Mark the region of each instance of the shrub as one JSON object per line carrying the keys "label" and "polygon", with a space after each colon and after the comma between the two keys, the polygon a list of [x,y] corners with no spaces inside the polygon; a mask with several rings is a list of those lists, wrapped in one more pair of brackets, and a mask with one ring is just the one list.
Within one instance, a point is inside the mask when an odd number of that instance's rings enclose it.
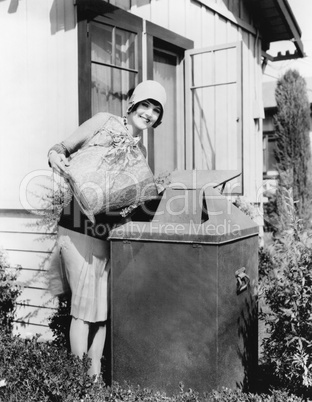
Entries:
{"label": "shrub", "polygon": [[64,347],[68,350],[70,350],[69,335],[69,330],[71,321],[70,310],[70,300],[66,298],[65,299],[59,298],[58,301],[58,307],[56,311],[49,318],[48,324],[53,334],[53,343],[55,346]]}
{"label": "shrub", "polygon": [[259,264],[258,262],[259,270],[258,268],[259,274],[259,278],[260,282],[265,280],[269,277],[272,272],[273,268],[273,262],[271,254],[268,248],[266,247],[260,247],[259,250],[258,254],[259,258]]}
{"label": "shrub", "polygon": [[202,395],[191,389],[185,390],[182,384],[180,384],[180,392],[169,397],[164,393],[128,384],[122,384],[114,383],[112,387],[106,387],[102,380],[96,382],[86,374],[90,363],[86,356],[82,360],[68,353],[65,348],[57,347],[49,342],[39,342],[37,337],[27,340],[5,333],[0,333],[0,379],[5,380],[6,385],[0,383],[0,400],[8,402],[90,402],[111,402],[115,401],[133,402],[137,401],[148,402],[254,402],[303,402],[302,399],[281,391],[275,391],[270,395],[246,394],[239,390],[222,389]]}
{"label": "shrub", "polygon": [[302,230],[301,223],[297,216],[293,201],[290,194],[285,200],[288,221],[286,229],[275,240],[268,250],[267,261],[267,277],[260,283],[263,289],[260,293],[264,298],[264,302],[268,309],[261,314],[266,323],[268,336],[263,339],[264,364],[271,369],[280,386],[293,391],[299,395],[309,395],[312,391],[312,280],[312,235]]}
{"label": "shrub", "polygon": [[92,379],[87,374],[87,370],[90,364],[89,360],[86,356],[82,360],[70,354],[63,348],[54,347],[51,343],[39,342],[37,338],[29,339],[21,339],[20,337],[2,333],[0,340],[0,378],[6,381],[6,386],[0,388],[0,400],[10,402],[31,401],[40,402],[47,401],[60,402],[80,400],[87,392],[92,385]]}
{"label": "shrub", "polygon": [[212,395],[208,401],[211,402],[303,402],[303,399],[294,395],[290,394],[285,391],[275,390],[270,394],[259,394],[261,395],[253,394],[248,394],[244,393],[239,390],[232,390],[225,388],[220,391],[213,391]]}
{"label": "shrub", "polygon": [[6,331],[11,332],[12,330],[14,315],[16,307],[16,301],[17,297],[21,294],[21,289],[18,285],[16,281],[18,273],[20,268],[11,268],[8,262],[6,254],[4,250],[0,248],[0,328]]}
{"label": "shrub", "polygon": [[255,219],[257,215],[256,211],[256,207],[249,202],[245,197],[239,196],[234,200],[233,205],[235,206],[243,212],[252,219]]}

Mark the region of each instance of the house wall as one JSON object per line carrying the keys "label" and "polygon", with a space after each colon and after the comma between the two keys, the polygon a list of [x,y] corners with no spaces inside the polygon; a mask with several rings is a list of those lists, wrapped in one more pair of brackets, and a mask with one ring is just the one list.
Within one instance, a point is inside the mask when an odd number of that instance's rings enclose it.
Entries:
{"label": "house wall", "polygon": [[[19,2],[5,0],[0,2],[0,33],[2,38],[10,38],[0,42],[1,59],[0,76],[4,78],[1,85],[2,96],[0,101],[2,114],[0,125],[2,134],[0,152],[1,185],[0,206],[0,246],[7,249],[12,265],[19,264],[23,267],[19,278],[25,285],[17,313],[16,330],[23,334],[39,332],[45,337],[50,337],[46,319],[56,306],[47,291],[44,275],[54,243],[55,231],[52,227],[49,234],[40,226],[41,218],[24,210],[26,184],[33,185],[32,177],[39,182],[49,171],[46,156],[48,148],[74,130],[78,123],[77,29],[73,0],[24,0]],[[243,69],[242,73],[243,103],[243,159],[244,193],[252,202],[258,202],[258,191],[261,186],[262,170],[261,96],[260,42],[241,0],[205,1],[175,0],[144,0],[116,1],[110,3],[127,9],[132,13],[193,40],[196,48],[241,41],[243,45]]]}
{"label": "house wall", "polygon": [[52,312],[51,307],[56,306],[47,292],[43,273],[47,266],[47,261],[54,244],[53,234],[46,233],[46,229],[40,226],[42,219],[24,210],[26,186],[34,190],[51,170],[47,165],[47,150],[74,130],[78,123],[77,35],[74,9],[72,0],[29,0],[17,1],[5,0],[0,2],[0,48],[1,60],[0,67],[1,87],[0,108],[1,112],[0,127],[1,136],[0,157],[0,246],[7,250],[10,264],[23,266],[19,279],[25,287],[19,300],[15,330],[25,336],[29,333],[41,333],[45,337],[50,337],[46,319]]}

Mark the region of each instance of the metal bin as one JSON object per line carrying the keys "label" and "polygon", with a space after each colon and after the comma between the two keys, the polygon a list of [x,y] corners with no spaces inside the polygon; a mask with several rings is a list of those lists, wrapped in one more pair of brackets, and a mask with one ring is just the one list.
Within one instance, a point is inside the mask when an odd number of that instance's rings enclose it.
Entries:
{"label": "metal bin", "polygon": [[214,187],[227,181],[234,174],[221,171],[174,171],[171,186],[166,189],[153,218],[150,222],[130,222],[114,230],[111,236],[111,356],[112,381],[127,382],[172,394],[179,391],[179,382],[183,383],[186,389],[191,388],[200,392],[208,391],[224,386],[233,388],[251,385],[251,381],[255,378],[257,361],[257,307],[256,302],[258,251],[258,226],[249,217],[234,206]]}

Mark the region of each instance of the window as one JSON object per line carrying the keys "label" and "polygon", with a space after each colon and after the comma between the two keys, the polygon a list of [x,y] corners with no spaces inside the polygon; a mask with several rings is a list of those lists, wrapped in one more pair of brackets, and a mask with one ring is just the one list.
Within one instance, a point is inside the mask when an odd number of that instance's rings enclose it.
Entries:
{"label": "window", "polygon": [[104,2],[93,3],[77,0],[78,26],[79,102],[79,119],[81,123],[100,111],[107,112],[121,116],[125,113],[129,93],[142,79],[142,38],[143,24],[142,19]]}
{"label": "window", "polygon": [[183,63],[185,49],[193,48],[193,42],[181,36],[147,21],[143,22],[141,18],[105,2],[88,2],[84,0],[77,0],[78,21],[79,63],[79,117],[81,123],[100,111],[106,111],[120,116],[126,113],[130,91],[144,78],[157,80],[166,88],[167,96],[167,103],[162,124],[156,130],[150,129],[148,135],[144,135],[144,143],[148,150],[148,161],[151,168],[156,174],[166,171],[171,171],[177,168],[184,169],[184,78]]}
{"label": "window", "polygon": [[91,91],[91,106],[92,114],[102,111],[109,112],[118,115],[122,115],[126,109],[127,95],[128,91],[136,86],[138,73],[138,63],[137,34],[132,32],[109,25],[102,22],[92,21],[90,24],[91,48],[91,80],[92,84]]}
{"label": "window", "polygon": [[276,139],[274,133],[264,133],[263,144],[263,171],[264,177],[268,178],[271,177],[276,177],[278,173],[277,174],[276,165],[276,161],[274,152],[276,148]]}

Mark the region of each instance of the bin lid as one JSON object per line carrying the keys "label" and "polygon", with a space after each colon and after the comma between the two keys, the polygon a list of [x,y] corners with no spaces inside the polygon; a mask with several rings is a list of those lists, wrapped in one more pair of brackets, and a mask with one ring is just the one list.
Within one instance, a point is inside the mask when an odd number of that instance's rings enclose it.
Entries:
{"label": "bin lid", "polygon": [[213,187],[215,188],[225,184],[229,181],[234,179],[241,175],[241,172],[237,170],[210,170],[212,171],[204,170],[176,170],[171,173],[171,182],[169,186],[170,188],[179,189],[183,188],[186,189],[201,189],[209,187]]}
{"label": "bin lid", "polygon": [[258,225],[248,216],[236,207],[224,196],[216,189],[209,186],[202,191],[201,189],[190,189],[184,190],[187,195],[183,199],[183,190],[168,189],[166,190],[153,219],[151,222],[130,222],[115,229],[111,233],[110,240],[129,240],[165,242],[216,244],[224,243],[244,238],[258,235]]}

